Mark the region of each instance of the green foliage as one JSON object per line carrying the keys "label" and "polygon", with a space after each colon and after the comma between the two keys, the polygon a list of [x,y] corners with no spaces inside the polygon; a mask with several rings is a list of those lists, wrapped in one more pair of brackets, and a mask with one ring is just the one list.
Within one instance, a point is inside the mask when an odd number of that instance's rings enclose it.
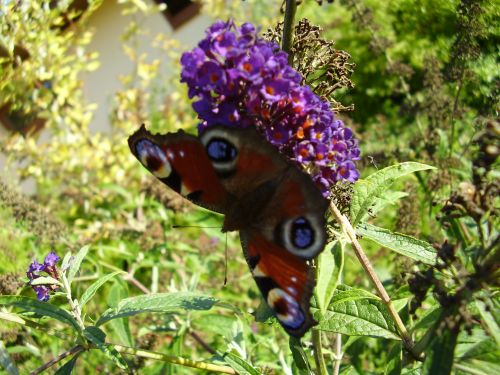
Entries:
{"label": "green foliage", "polygon": [[[18,125],[10,136],[0,139],[8,163],[21,178],[31,178],[36,184],[36,194],[29,198],[18,192],[14,180],[0,183],[0,364],[8,374],[31,372],[63,354],[51,370],[58,374],[100,372],[189,373],[193,367],[202,372],[293,374],[329,372],[333,374],[490,374],[499,372],[498,229],[498,79],[498,9],[492,2],[399,0],[390,2],[345,0],[319,6],[313,1],[301,2],[296,20],[303,16],[324,29],[323,38],[332,39],[344,58],[348,52],[356,66],[345,65],[355,86],[335,91],[322,81],[316,84],[331,95],[333,108],[354,110],[343,114],[361,140],[363,178],[350,188],[340,188],[334,200],[354,226],[355,236],[331,214],[328,228],[332,241],[314,262],[318,282],[310,308],[319,324],[301,340],[290,339],[266,310],[242,256],[237,235],[220,235],[221,217],[183,202],[148,176],[135,162],[126,145],[127,136],[143,122],[155,131],[192,130],[197,123],[184,86],[179,83],[179,58],[184,48],[165,35],[156,36],[153,42],[159,57],[151,61],[137,50],[149,16],[159,10],[152,2],[120,1],[130,23],[123,37],[123,48],[135,69],[120,79],[124,87],[113,98],[110,113],[111,130],[107,135],[88,131],[94,107],[83,100],[81,74],[97,68],[100,58],[87,48],[93,36],[88,22],[102,2],[92,0],[83,14],[68,7],[71,2],[0,2],[0,106]],[[251,21],[265,30],[280,21],[279,6],[265,1],[229,2],[206,0],[203,12],[240,22]],[[42,259],[51,249],[64,256],[57,278],[38,278],[33,284],[53,285],[50,302],[39,302],[26,284],[25,272],[32,258]],[[358,239],[388,295],[384,297],[370,282],[370,271],[361,266],[352,249]],[[298,65],[320,60],[322,55],[310,56],[307,43],[301,40]],[[50,137],[28,134],[40,120]],[[324,73],[309,68],[308,79],[314,81]]]}

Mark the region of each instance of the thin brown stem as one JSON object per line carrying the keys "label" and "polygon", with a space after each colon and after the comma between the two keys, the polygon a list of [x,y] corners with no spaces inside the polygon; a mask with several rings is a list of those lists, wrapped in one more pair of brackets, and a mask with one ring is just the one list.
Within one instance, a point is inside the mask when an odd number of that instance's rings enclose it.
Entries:
{"label": "thin brown stem", "polygon": [[374,286],[380,298],[387,307],[392,318],[395,323],[405,347],[415,358],[419,358],[418,354],[414,352],[414,343],[393,304],[392,301],[381,282],[374,270],[369,260],[357,239],[354,229],[345,215],[343,215],[335,204],[331,201],[330,205],[330,209],[338,223],[343,227],[351,243],[351,245],[358,259]]}
{"label": "thin brown stem", "polygon": [[30,375],[36,375],[41,373],[49,368],[55,364],[61,361],[65,358],[71,355],[74,355],[81,352],[85,350],[85,348],[81,345],[77,345],[67,351],[64,352],[59,355],[38,368],[30,373]]}

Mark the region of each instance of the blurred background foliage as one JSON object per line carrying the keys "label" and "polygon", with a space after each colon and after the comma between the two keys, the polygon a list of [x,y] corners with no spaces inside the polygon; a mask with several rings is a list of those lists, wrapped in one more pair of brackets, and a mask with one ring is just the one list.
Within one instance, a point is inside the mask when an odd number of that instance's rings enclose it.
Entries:
{"label": "blurred background foliage", "polygon": [[[14,179],[0,184],[0,294],[33,294],[24,284],[24,273],[32,257],[41,258],[51,249],[62,253],[90,243],[91,249],[76,287],[82,290],[100,276],[115,270],[126,270],[127,276],[104,287],[91,307],[100,312],[127,296],[150,292],[195,291],[206,292],[235,307],[236,315],[216,310],[182,316],[146,316],[115,321],[110,325],[109,340],[195,359],[208,356],[203,342],[222,351],[233,349],[270,374],[293,367],[286,336],[278,326],[256,323],[251,314],[259,315],[260,296],[249,273],[235,233],[227,236],[227,259],[224,251],[226,239],[216,227],[221,227],[221,217],[191,206],[162,187],[139,166],[128,150],[127,137],[143,122],[153,131],[166,132],[181,128],[192,130],[198,122],[188,100],[186,87],[179,83],[181,45],[165,35],[158,35],[153,42],[170,69],[161,72],[159,60],[149,61],[137,52],[138,40],[146,15],[159,10],[151,1],[120,0],[125,13],[135,15],[123,37],[123,46],[135,69],[120,79],[124,87],[115,94],[109,109],[110,133],[93,133],[89,131],[94,105],[83,100],[81,76],[99,67],[99,56],[87,47],[94,34],[86,21],[102,3],[94,0],[84,13],[68,12],[69,2],[2,1],[0,7],[0,107],[17,114],[24,121],[40,120],[44,131],[28,135],[21,126],[0,140],[0,148],[21,179],[34,179],[37,193],[29,197],[19,192]],[[397,186],[408,196],[376,218],[378,225],[420,237],[440,246],[455,228],[442,209],[454,194],[467,194],[467,188],[480,189],[474,177],[486,184],[498,178],[496,158],[490,145],[498,140],[498,70],[499,8],[495,1],[399,0],[389,2],[345,0],[319,6],[315,1],[304,0],[298,8],[297,20],[304,17],[324,28],[323,37],[335,41],[335,47],[351,54],[353,88],[339,90],[334,99],[353,109],[339,114],[360,139],[363,158],[360,167],[363,176],[399,161],[413,160],[435,165],[439,171]],[[64,342],[30,328],[1,324],[0,337],[21,369],[34,369],[63,350]],[[202,12],[218,19],[234,18],[237,23],[252,22],[265,30],[281,20],[280,2],[205,0]],[[378,246],[366,242],[367,250],[381,278],[395,296],[408,296],[409,271],[419,272],[419,266]],[[351,371],[377,374],[385,365],[391,345],[388,340],[351,338],[344,347]],[[347,252],[345,284],[371,288],[353,254]],[[92,370],[115,373],[117,369],[94,351],[81,362],[82,373]],[[162,363],[135,359],[134,368],[147,368],[150,373],[183,373],[184,369]],[[491,235],[496,189],[484,194],[490,205],[482,210],[492,216],[478,218]],[[478,237],[470,216],[459,227],[464,237]],[[489,158],[494,160],[477,173],[479,163]],[[406,321],[414,318],[408,307],[403,312]],[[173,230],[172,225],[199,226]],[[423,303],[432,304],[430,295],[423,298]],[[228,284],[223,286],[227,266]]]}

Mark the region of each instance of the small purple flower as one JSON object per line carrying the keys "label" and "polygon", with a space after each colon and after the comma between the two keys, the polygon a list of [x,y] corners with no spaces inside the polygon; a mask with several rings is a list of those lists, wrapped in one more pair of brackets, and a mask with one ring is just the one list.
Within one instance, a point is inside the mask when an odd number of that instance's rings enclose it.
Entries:
{"label": "small purple flower", "polygon": [[44,265],[47,267],[55,267],[56,264],[61,258],[55,254],[56,253],[52,251],[45,257],[44,261]]}
{"label": "small purple flower", "polygon": [[30,264],[26,274],[29,280],[29,283],[32,287],[40,301],[48,301],[50,297],[49,293],[57,288],[53,285],[31,285],[33,281],[39,277],[44,276],[40,273],[44,272],[55,279],[59,279],[59,276],[56,264],[61,258],[52,251],[45,257],[43,265],[39,263],[35,260]]}
{"label": "small purple flower", "polygon": [[360,150],[351,130],[345,126],[341,120],[336,119],[328,103],[320,98],[307,86],[301,86],[302,78],[298,72],[288,65],[286,53],[280,50],[276,43],[267,41],[257,35],[257,29],[252,24],[246,23],[238,28],[233,21],[224,22],[219,20],[207,29],[205,38],[191,51],[184,53],[181,59],[182,66],[181,81],[188,85],[190,98],[196,98],[192,106],[202,121],[198,127],[199,131],[217,124],[239,127],[255,126],[267,139],[285,155],[312,174],[313,179],[326,197],[329,197],[331,186],[340,181],[355,182],[360,176],[353,161],[360,160]]}

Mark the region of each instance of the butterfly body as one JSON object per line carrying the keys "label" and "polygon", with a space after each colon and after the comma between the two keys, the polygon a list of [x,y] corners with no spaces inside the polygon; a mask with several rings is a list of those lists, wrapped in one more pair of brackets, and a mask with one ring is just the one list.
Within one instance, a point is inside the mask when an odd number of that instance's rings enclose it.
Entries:
{"label": "butterfly body", "polygon": [[314,283],[313,271],[308,262],[324,248],[326,238],[324,214],[328,204],[309,176],[292,164],[271,145],[262,138],[254,128],[238,129],[218,125],[208,128],[198,138],[181,131],[164,135],[152,135],[143,126],[129,138],[129,145],[132,152],[147,169],[168,186],[194,203],[211,210],[225,215],[222,231],[239,231],[242,245],[248,265],[264,298],[275,314],[278,320],[289,334],[300,337],[315,323],[309,311],[309,305]]}

